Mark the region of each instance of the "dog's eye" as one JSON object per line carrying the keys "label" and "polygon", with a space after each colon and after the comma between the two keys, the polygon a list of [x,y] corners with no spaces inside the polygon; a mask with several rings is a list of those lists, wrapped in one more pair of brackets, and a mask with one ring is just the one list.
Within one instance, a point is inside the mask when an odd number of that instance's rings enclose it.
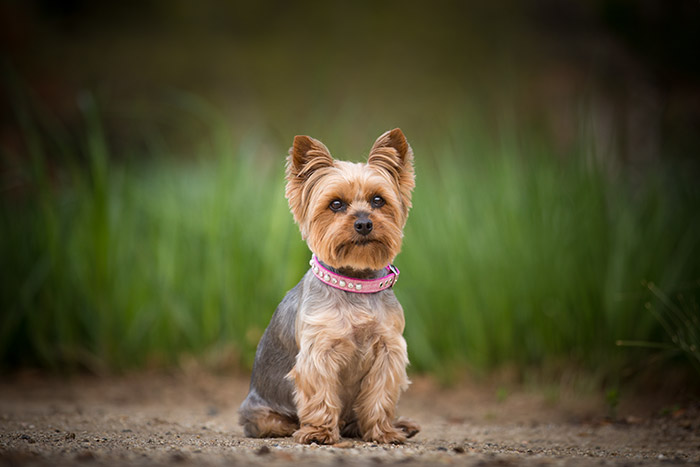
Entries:
{"label": "dog's eye", "polygon": [[337,212],[342,211],[345,207],[346,206],[344,202],[338,199],[335,199],[337,200],[333,200],[330,204],[329,207],[332,211]]}
{"label": "dog's eye", "polygon": [[379,208],[385,205],[385,201],[381,196],[377,195],[371,199],[371,206],[374,208]]}

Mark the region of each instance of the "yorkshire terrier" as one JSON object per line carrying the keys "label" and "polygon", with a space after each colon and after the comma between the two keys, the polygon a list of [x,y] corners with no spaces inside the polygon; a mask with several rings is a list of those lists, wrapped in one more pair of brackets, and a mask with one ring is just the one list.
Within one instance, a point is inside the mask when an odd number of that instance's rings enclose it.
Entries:
{"label": "yorkshire terrier", "polygon": [[291,436],[299,443],[335,444],[343,436],[381,443],[402,443],[421,429],[414,421],[394,417],[400,394],[409,384],[406,372],[408,361],[406,343],[402,335],[405,322],[402,308],[392,291],[400,272],[391,264],[401,248],[404,226],[409,212],[414,184],[413,153],[402,131],[395,129],[382,134],[373,144],[366,164],[334,160],[323,143],[307,136],[296,136],[286,164],[286,194],[292,214],[312,252],[311,267],[301,280],[284,298],[276,310],[257,347],[249,393],[240,408],[240,420],[246,436],[259,438]]}

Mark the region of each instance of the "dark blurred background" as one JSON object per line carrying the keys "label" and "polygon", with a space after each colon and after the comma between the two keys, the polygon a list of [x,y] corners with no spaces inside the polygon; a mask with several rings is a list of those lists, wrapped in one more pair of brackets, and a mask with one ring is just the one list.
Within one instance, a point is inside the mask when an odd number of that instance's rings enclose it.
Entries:
{"label": "dark blurred background", "polygon": [[[700,7],[696,0],[633,0],[464,2],[439,0],[432,2],[286,2],[282,1],[246,2],[166,0],[91,2],[82,0],[4,1],[0,5],[0,46],[7,62],[41,101],[68,124],[76,119],[76,96],[87,89],[97,93],[103,104],[105,118],[115,140],[138,140],[150,125],[166,132],[172,124],[162,106],[170,91],[190,92],[213,103],[230,120],[235,131],[244,132],[261,126],[276,132],[286,142],[291,132],[321,134],[342,125],[344,133],[362,133],[369,127],[403,126],[408,133],[413,129],[442,131],[455,116],[474,110],[487,128],[496,125],[504,112],[514,112],[526,122],[549,130],[564,149],[571,144],[582,112],[591,117],[603,139],[614,141],[616,154],[633,164],[661,157],[695,157],[700,137]],[[7,111],[2,113],[2,143],[11,146],[16,137]],[[348,150],[364,150],[365,141]]]}

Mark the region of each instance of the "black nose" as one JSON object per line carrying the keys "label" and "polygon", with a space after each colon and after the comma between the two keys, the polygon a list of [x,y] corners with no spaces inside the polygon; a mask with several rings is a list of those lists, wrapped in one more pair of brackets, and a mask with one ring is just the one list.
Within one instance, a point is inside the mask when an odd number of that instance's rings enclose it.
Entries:
{"label": "black nose", "polygon": [[354,227],[357,232],[362,235],[368,235],[372,231],[373,225],[372,221],[367,218],[363,217],[355,221]]}

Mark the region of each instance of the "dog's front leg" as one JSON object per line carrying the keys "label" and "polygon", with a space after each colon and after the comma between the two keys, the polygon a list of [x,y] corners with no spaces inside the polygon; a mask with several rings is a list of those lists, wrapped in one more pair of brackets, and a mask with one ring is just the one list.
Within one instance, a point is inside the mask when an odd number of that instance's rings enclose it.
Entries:
{"label": "dog's front leg", "polygon": [[296,363],[289,376],[294,381],[296,406],[301,427],[293,434],[295,441],[307,444],[315,441],[321,444],[333,444],[339,440],[339,417],[341,412],[340,387],[339,375],[342,369],[348,362],[355,349],[355,344],[350,340],[339,326],[329,325],[329,322],[319,319],[316,324],[306,323],[299,334],[299,352],[296,359]]}
{"label": "dog's front leg", "polygon": [[403,443],[406,439],[406,433],[395,424],[395,412],[401,391],[406,389],[409,383],[406,373],[406,368],[408,361],[405,341],[401,334],[392,330],[388,330],[380,334],[373,346],[372,356],[373,360],[369,371],[362,381],[360,391],[355,404],[355,408],[362,437],[365,441],[373,441],[383,443]]}

